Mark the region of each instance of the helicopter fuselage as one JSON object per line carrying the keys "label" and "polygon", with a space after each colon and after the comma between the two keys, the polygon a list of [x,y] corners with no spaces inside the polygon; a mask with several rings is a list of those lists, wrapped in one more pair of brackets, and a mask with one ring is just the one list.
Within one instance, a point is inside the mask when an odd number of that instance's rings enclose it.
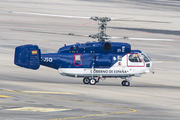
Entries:
{"label": "helicopter fuselage", "polygon": [[[41,65],[53,68],[58,70],[60,74],[64,76],[75,77],[98,77],[102,78],[109,77],[117,77],[124,78],[134,76],[141,76],[139,75],[150,71],[152,64],[149,58],[143,53],[139,50],[131,50],[131,48],[130,44],[126,43],[114,42],[91,42],[93,43],[77,44],[72,45],[68,46],[65,45],[65,46],[59,49],[58,53],[41,54]],[[146,60],[144,60],[144,57],[146,57]]]}

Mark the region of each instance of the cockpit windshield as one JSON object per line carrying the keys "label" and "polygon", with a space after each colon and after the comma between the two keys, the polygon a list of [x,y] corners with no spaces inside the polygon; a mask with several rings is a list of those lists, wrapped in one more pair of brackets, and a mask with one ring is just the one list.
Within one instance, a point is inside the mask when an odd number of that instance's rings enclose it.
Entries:
{"label": "cockpit windshield", "polygon": [[149,58],[143,53],[141,53],[141,56],[145,63],[146,62],[150,62],[150,58]]}

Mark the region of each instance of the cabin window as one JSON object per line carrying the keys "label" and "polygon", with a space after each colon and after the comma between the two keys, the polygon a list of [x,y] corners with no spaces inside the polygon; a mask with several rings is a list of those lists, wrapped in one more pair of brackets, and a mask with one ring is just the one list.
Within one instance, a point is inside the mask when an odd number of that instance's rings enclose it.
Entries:
{"label": "cabin window", "polygon": [[120,55],[117,56],[118,61],[122,61],[122,56]]}
{"label": "cabin window", "polygon": [[142,60],[140,58],[138,53],[134,53],[136,54],[130,54],[129,57],[129,61],[132,62],[142,62]]}
{"label": "cabin window", "polygon": [[75,61],[81,61],[81,55],[75,55]]}

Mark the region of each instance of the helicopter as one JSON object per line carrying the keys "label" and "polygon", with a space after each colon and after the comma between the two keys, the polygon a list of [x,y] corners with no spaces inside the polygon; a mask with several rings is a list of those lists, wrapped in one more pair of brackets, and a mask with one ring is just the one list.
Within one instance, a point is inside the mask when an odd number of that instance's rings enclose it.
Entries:
{"label": "helicopter", "polygon": [[[42,65],[48,67],[58,70],[61,75],[71,77],[79,77],[83,78],[83,83],[86,84],[94,85],[99,82],[100,79],[111,78],[119,78],[123,79],[121,83],[123,87],[124,86],[130,86],[130,81],[132,76],[139,77],[143,74],[148,73],[152,71],[152,62],[149,56],[140,50],[131,50],[131,46],[129,43],[119,42],[112,42],[107,39],[117,39],[140,40],[152,40],[171,41],[175,41],[172,39],[162,39],[142,38],[120,37],[114,37],[106,35],[106,30],[107,22],[112,21],[120,20],[124,21],[124,19],[104,17],[96,17],[98,16],[90,17],[71,16],[61,15],[56,15],[36,13],[14,12],[10,11],[9,13],[22,14],[36,15],[47,16],[63,17],[72,18],[76,18],[91,19],[98,22],[99,27],[98,28],[98,33],[91,35],[81,35],[70,33],[67,34],[63,33],[58,34],[76,36],[90,37],[98,40],[97,42],[75,43],[77,44],[67,45],[65,44],[63,47],[59,48],[58,52],[54,53],[48,53],[42,54],[41,51],[37,45],[33,45],[31,44],[19,46],[15,48],[14,63],[15,65],[26,68],[36,70]],[[159,21],[144,21],[147,22],[161,22]],[[142,21],[140,20],[132,20],[135,21]],[[133,21],[131,20],[125,20],[128,21]],[[28,32],[33,32],[29,30]]]}

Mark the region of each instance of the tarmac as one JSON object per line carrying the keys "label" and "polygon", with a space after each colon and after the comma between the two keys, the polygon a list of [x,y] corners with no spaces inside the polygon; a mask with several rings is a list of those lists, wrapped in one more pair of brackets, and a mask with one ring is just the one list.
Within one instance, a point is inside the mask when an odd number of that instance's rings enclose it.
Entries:
{"label": "tarmac", "polygon": [[[180,78],[180,32],[179,28],[180,22],[180,1],[174,0],[150,0],[146,1],[142,0],[107,0],[103,1],[89,0],[68,0],[64,1],[54,0],[39,0],[41,1],[29,0],[24,1],[18,0],[1,0],[0,3],[0,89],[0,120],[64,120],[68,119],[81,120],[117,120],[121,119],[130,120],[150,120],[154,119],[165,120],[179,120],[180,116]],[[82,37],[61,35],[57,32],[82,34],[85,35],[96,34],[98,30],[97,22],[86,19],[77,19],[47,16],[20,14],[12,13],[8,11],[17,12],[39,13],[43,14],[62,15],[83,16],[87,17],[96,16],[127,19],[132,20],[145,20],[162,21],[168,23],[153,23],[129,21],[113,21],[108,23],[107,34],[111,36],[121,37],[126,36],[130,37],[168,39],[176,40],[172,42],[164,41],[140,41],[111,39],[111,41],[127,42],[131,44],[132,48],[141,50],[151,57],[155,74],[150,73],[146,74],[141,77],[133,77],[129,87],[121,86],[121,79],[109,78],[94,85],[84,85],[81,78],[74,78],[62,76],[56,70],[41,66],[38,70],[31,70],[19,67],[14,64],[14,50],[16,46],[27,44],[34,44],[38,45],[42,53],[46,53],[57,52],[59,48],[66,44],[68,45],[78,43],[83,43],[89,41],[96,41],[96,39]]]}

